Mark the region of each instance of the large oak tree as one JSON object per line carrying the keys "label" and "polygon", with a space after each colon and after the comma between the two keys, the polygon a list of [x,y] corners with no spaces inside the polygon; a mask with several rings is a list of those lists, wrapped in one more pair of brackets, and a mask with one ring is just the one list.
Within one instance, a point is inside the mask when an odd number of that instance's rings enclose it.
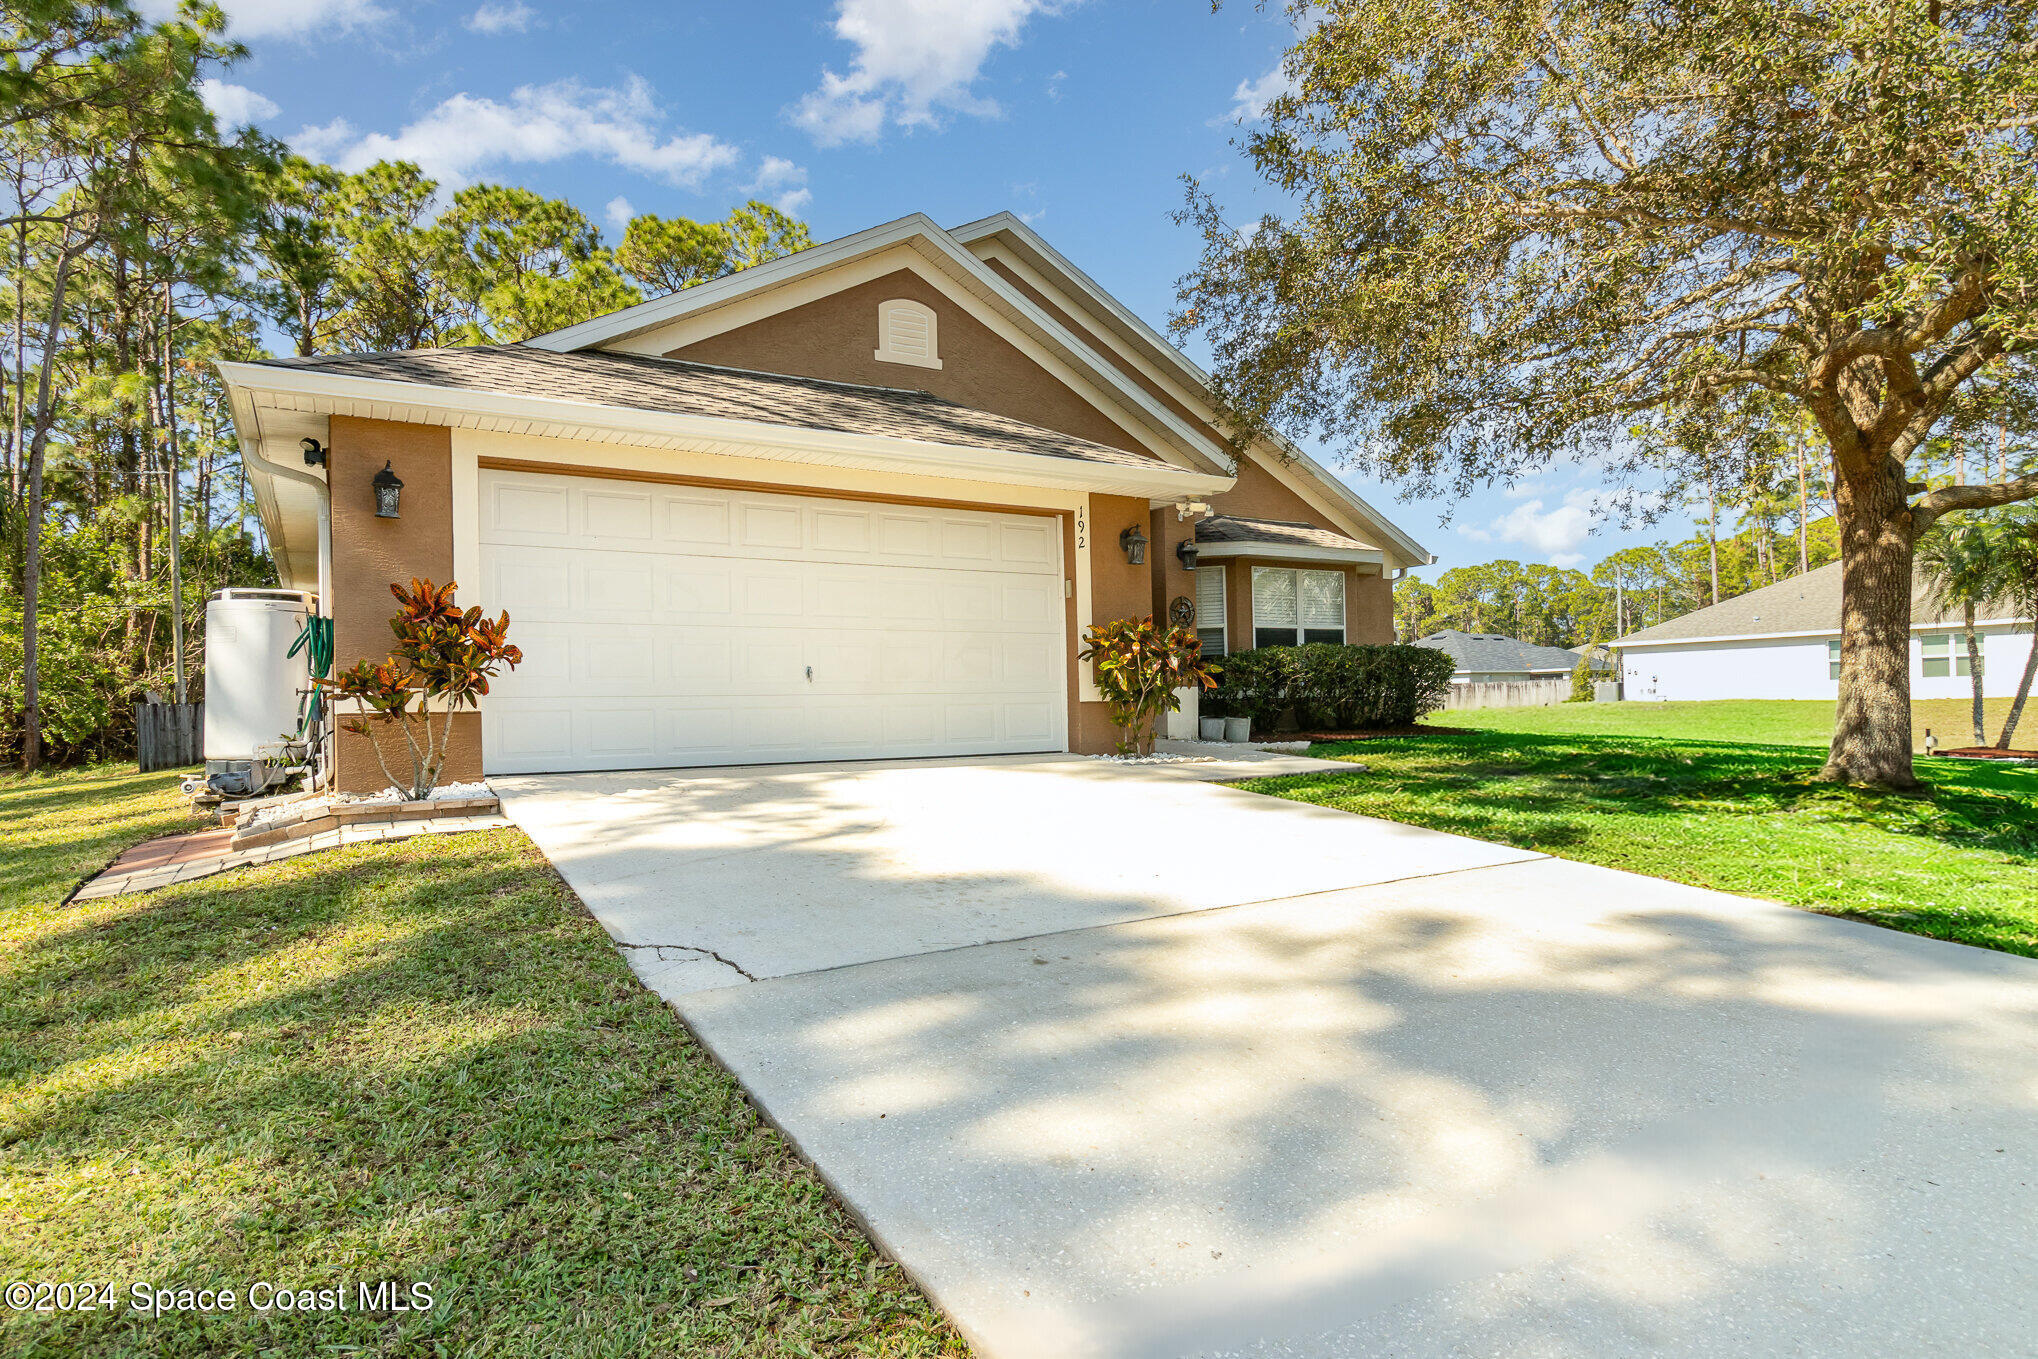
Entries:
{"label": "large oak tree", "polygon": [[1208,332],[1220,391],[1240,429],[1315,430],[1384,474],[1437,493],[1515,477],[1560,457],[1591,455],[1616,476],[1644,471],[1658,432],[1765,391],[1807,411],[1826,442],[1843,547],[1842,669],[1828,777],[1899,787],[1913,785],[1907,660],[1914,542],[1943,513],[2038,497],[2038,475],[1998,475],[1927,489],[1914,461],[1949,408],[2028,364],[2038,332],[2037,7],[1952,0],[1362,0],[1291,7],[1301,37],[1287,59],[1292,91],[1274,102],[1247,146],[1256,169],[1294,205],[1242,232],[1198,189],[1187,210],[1206,242],[1176,324]]}

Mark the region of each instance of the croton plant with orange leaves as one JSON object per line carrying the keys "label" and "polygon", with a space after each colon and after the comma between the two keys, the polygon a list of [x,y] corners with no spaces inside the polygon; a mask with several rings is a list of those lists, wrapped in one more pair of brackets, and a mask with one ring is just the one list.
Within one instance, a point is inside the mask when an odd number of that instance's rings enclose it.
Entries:
{"label": "croton plant with orange leaves", "polygon": [[[390,786],[416,800],[427,798],[438,782],[445,763],[454,711],[477,707],[495,675],[522,662],[521,650],[507,641],[508,614],[488,620],[477,606],[463,611],[453,602],[457,582],[440,585],[414,577],[408,586],[393,584],[389,587],[401,607],[390,622],[396,646],[382,662],[365,660],[317,683],[336,698],[356,700],[373,715],[349,718],[342,729],[366,737]],[[382,733],[390,728],[402,736],[411,762],[409,780],[398,780],[385,755]],[[440,720],[434,725],[434,707]]]}

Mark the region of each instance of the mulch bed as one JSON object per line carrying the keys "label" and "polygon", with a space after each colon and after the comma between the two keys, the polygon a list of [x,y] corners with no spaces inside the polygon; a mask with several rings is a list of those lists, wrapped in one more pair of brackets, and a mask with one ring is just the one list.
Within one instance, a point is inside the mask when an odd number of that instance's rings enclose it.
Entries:
{"label": "mulch bed", "polygon": [[1992,747],[1968,747],[1940,751],[1936,753],[1943,757],[1953,757],[2007,760],[2038,760],[2038,750],[2000,749]]}
{"label": "mulch bed", "polygon": [[1472,734],[1474,730],[1444,726],[1426,725],[1411,725],[1400,727],[1339,732],[1317,732],[1279,733],[1276,739],[1326,743],[1433,735],[1459,735]]}

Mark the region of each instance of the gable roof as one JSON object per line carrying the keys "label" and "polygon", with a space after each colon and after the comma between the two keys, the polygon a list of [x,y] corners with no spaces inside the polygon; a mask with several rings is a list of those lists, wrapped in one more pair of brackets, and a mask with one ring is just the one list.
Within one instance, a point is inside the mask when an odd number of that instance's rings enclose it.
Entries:
{"label": "gable roof", "polygon": [[1455,629],[1446,629],[1417,640],[1414,644],[1443,651],[1452,656],[1455,671],[1490,673],[1536,673],[1554,671],[1570,673],[1579,662],[1580,656],[1568,649],[1527,643],[1498,634],[1477,634]]}
{"label": "gable roof", "polygon": [[[701,315],[893,247],[910,247],[930,269],[1020,328],[1107,393],[1123,417],[1180,453],[1199,469],[1232,476],[1236,471],[1230,451],[1201,433],[987,265],[969,247],[996,234],[1012,239],[1061,279],[1106,334],[1116,336],[1156,362],[1202,400],[1209,394],[1209,376],[1010,213],[1002,213],[947,231],[923,214],[915,213],[726,276],[525,341],[527,346],[560,352],[609,347],[690,316]],[[1273,453],[1282,468],[1294,470],[1330,502],[1381,539],[1394,556],[1414,565],[1431,563],[1435,557],[1327,469],[1286,440],[1275,435]]]}
{"label": "gable roof", "polygon": [[[1076,266],[1015,214],[1006,211],[951,229],[950,236],[972,248],[992,239],[1002,239],[1036,271],[1058,280],[1069,294],[1085,303],[1085,310],[1111,334],[1208,404],[1213,381],[1209,374]],[[1437,559],[1331,471],[1276,431],[1267,437],[1282,465],[1300,472],[1307,481],[1360,522],[1376,530],[1397,555],[1415,565],[1432,564]]]}
{"label": "gable roof", "polygon": [[1083,341],[1014,289],[924,214],[914,213],[717,279],[526,340],[528,347],[561,352],[613,347],[642,334],[897,247],[910,248],[931,271],[930,281],[942,279],[1017,327],[1059,360],[1087,378],[1115,405],[1111,413],[1134,434],[1149,437],[1162,448],[1175,450],[1199,470],[1231,476],[1233,469],[1228,454],[1143,389],[1130,382]]}
{"label": "gable roof", "polygon": [[[1839,634],[1841,614],[1841,564],[1836,562],[1691,612],[1616,639],[1614,646],[1626,647],[1696,641]],[[1914,563],[1911,612],[1913,626],[1943,626],[1962,622],[1962,609],[1938,603],[1922,568]]]}
{"label": "gable roof", "polygon": [[731,419],[806,429],[887,436],[927,443],[1164,470],[1169,466],[1145,455],[1103,445],[995,413],[962,406],[923,391],[842,383],[648,356],[591,350],[557,353],[514,344],[379,353],[256,360],[257,366],[558,400],[608,408]]}

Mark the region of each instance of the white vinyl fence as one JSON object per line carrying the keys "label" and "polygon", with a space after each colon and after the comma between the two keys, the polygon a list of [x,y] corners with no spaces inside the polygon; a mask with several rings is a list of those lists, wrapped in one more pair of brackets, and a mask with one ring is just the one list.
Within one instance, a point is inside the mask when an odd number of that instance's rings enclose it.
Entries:
{"label": "white vinyl fence", "polygon": [[1571,679],[1567,676],[1522,681],[1482,682],[1451,685],[1444,706],[1444,710],[1545,706],[1560,703],[1568,699],[1571,691]]}

